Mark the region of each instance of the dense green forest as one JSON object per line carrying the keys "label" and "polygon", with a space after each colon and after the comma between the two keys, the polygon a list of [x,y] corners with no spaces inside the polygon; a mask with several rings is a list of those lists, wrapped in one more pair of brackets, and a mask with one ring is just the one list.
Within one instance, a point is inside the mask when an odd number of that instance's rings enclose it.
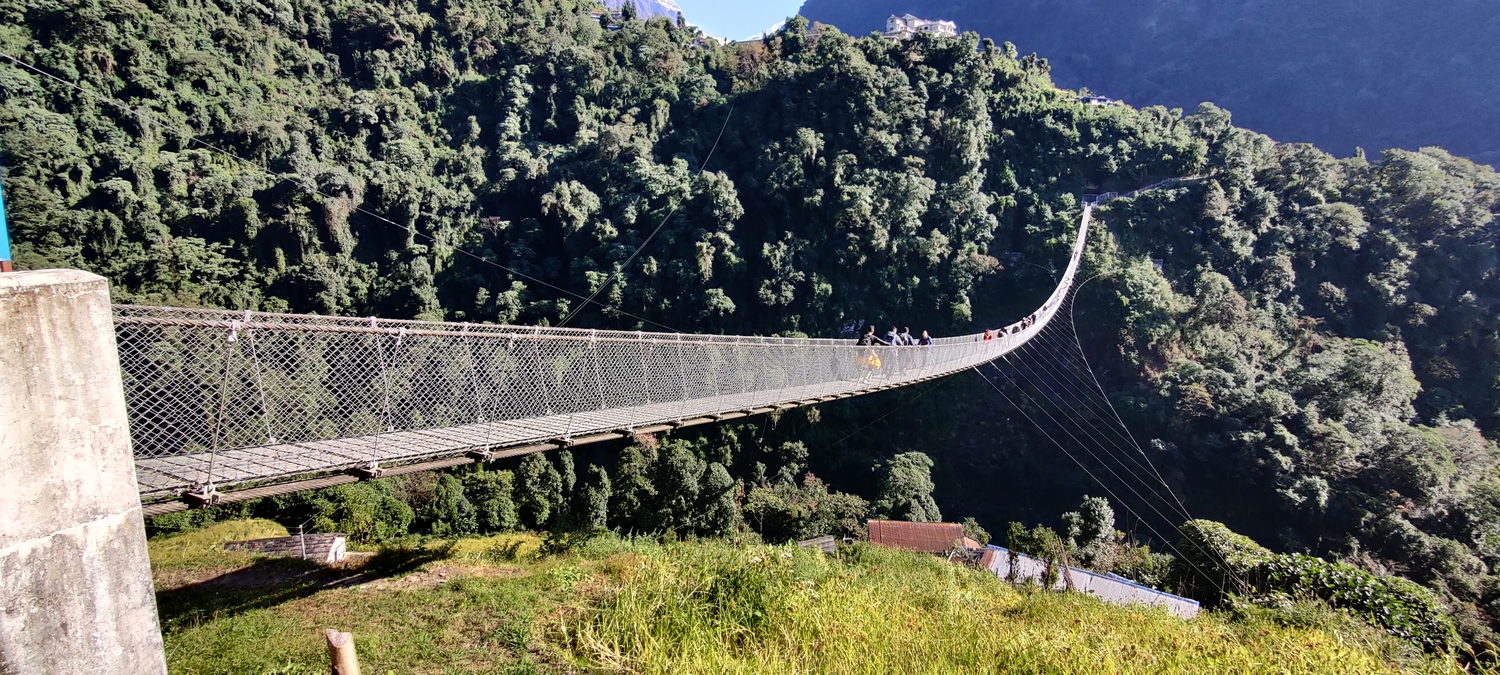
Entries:
{"label": "dense green forest", "polygon": [[1500,118],[1493,94],[1500,63],[1490,38],[1500,29],[1500,16],[1489,3],[1465,1],[1435,3],[1410,0],[1287,2],[1126,0],[806,0],[799,13],[857,36],[883,29],[890,14],[957,21],[959,27],[1046,57],[1060,86],[1085,87],[1139,106],[1158,104],[1190,108],[1207,99],[1235,111],[1242,123],[1280,141],[1311,142],[1335,154],[1437,145],[1484,163],[1500,163],[1500,136],[1493,132]]}
{"label": "dense green forest", "polygon": [[[1220,521],[1283,553],[1314,553],[1370,572],[1402,574],[1438,593],[1469,641],[1492,638],[1500,603],[1500,482],[1493,436],[1500,433],[1496,173],[1437,149],[1342,159],[1233,126],[1228,111],[1085,106],[1052,84],[1046,62],[973,36],[900,42],[852,38],[798,19],[764,43],[722,46],[664,19],[605,29],[577,2],[40,2],[0,3],[0,51],[63,81],[0,62],[0,148],[18,266],[89,268],[111,279],[117,301],[553,325],[617,272],[620,276],[570,325],[836,337],[864,323],[898,322],[941,335],[974,331],[1026,315],[1050,290],[1076,229],[1082,192],[1136,187],[1174,176],[1191,180],[1104,207],[1087,257],[1090,277],[1076,303],[1082,342],[1127,424],[1194,516]],[[361,484],[244,508],[313,516],[372,541],[401,534],[605,527],[697,537],[754,531],[771,540],[856,529],[865,516],[963,519],[999,532],[1010,521],[1050,523],[1079,551],[1107,544],[1142,553],[1114,527],[1164,548],[1173,529],[1119,489],[1113,528],[1093,508],[1061,514],[1101,488],[979,378],[967,377],[624,447],[520,461],[480,472]],[[1249,568],[1286,580],[1303,568],[1247,554]],[[1122,569],[1148,573],[1160,560],[1122,553]],[[660,232],[627,268],[622,263],[660,225]]]}

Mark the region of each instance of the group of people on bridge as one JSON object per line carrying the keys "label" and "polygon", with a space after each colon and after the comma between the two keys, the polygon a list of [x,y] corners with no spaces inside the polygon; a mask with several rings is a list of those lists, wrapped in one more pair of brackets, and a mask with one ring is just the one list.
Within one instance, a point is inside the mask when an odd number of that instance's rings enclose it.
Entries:
{"label": "group of people on bridge", "polygon": [[[859,364],[867,379],[872,372],[885,369],[885,363],[876,347],[934,346],[933,339],[926,330],[921,331],[920,337],[913,336],[910,328],[893,326],[882,336],[878,334],[876,325],[869,325],[864,333],[857,340],[857,346],[868,348],[859,357]],[[985,329],[981,339],[986,342],[1011,334],[1015,334],[1034,325],[1038,315],[1034,313],[1009,326],[997,329]],[[909,365],[915,365],[911,357],[903,357],[901,352],[895,352],[896,369],[903,370]],[[924,352],[921,361],[926,361]]]}
{"label": "group of people on bridge", "polygon": [[913,337],[908,326],[899,329],[893,325],[883,338],[876,335],[876,326],[870,325],[866,333],[859,338],[858,346],[930,346],[934,343],[926,330],[922,331],[920,338]]}
{"label": "group of people on bridge", "polygon": [[[860,365],[865,371],[866,378],[875,371],[883,369],[885,365],[874,347],[881,346],[900,347],[905,346],[922,346],[931,347],[934,343],[928,332],[923,330],[920,337],[913,337],[909,327],[898,328],[894,326],[882,337],[876,334],[876,326],[870,325],[867,330],[857,341],[857,345],[870,348],[860,356]],[[898,366],[904,370],[904,360],[897,354]]]}
{"label": "group of people on bridge", "polygon": [[1036,315],[1034,314],[1011,326],[1005,328],[995,329],[985,329],[982,339],[986,341],[992,340],[999,336],[1018,333],[1027,328],[1031,327],[1036,322]]}

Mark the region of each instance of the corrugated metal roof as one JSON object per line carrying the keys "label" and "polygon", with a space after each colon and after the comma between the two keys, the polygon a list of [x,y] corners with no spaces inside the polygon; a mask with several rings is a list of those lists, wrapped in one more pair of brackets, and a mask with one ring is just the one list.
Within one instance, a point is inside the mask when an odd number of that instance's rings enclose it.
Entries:
{"label": "corrugated metal roof", "polygon": [[896,521],[872,520],[867,523],[870,542],[875,544],[902,549],[934,553],[945,553],[954,547],[954,544],[964,538],[962,525],[955,523],[927,523]]}

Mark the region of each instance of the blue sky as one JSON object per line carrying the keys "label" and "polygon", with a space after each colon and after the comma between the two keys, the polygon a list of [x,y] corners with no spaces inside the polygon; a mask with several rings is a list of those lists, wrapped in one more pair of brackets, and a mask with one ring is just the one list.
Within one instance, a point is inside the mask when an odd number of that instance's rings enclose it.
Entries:
{"label": "blue sky", "polygon": [[707,34],[728,39],[741,39],[758,34],[790,16],[795,15],[803,0],[677,0],[686,20],[702,28]]}

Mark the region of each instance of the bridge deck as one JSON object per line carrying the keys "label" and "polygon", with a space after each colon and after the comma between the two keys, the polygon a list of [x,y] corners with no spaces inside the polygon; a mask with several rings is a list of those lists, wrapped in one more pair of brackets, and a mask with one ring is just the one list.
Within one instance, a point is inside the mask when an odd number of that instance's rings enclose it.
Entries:
{"label": "bridge deck", "polygon": [[994,340],[975,335],[936,339],[931,346],[861,348],[846,340],[722,336],[482,325],[116,305],[116,326],[140,492],[146,500],[180,496],[192,490],[277,483],[353,470],[428,465],[476,451],[513,455],[647,428],[760,412],[917,383],[993,361],[1031,341],[1054,318],[1074,280],[1087,236],[1092,206],[1087,205],[1068,265],[1052,294],[1032,316],[1002,329]]}
{"label": "bridge deck", "polygon": [[[384,465],[463,454],[469,451],[499,449],[558,441],[596,434],[639,429],[681,421],[749,410],[789,406],[926,380],[998,358],[1004,351],[998,342],[986,355],[921,368],[915,367],[897,372],[873,372],[868,378],[816,384],[767,392],[762,391],[635,406],[439,428],[397,431],[356,437],[277,444],[141,459],[136,462],[140,490],[143,495],[169,493],[189,485],[213,484],[221,486],[315,473],[353,469],[374,463]],[[918,348],[906,348],[915,359]]]}

